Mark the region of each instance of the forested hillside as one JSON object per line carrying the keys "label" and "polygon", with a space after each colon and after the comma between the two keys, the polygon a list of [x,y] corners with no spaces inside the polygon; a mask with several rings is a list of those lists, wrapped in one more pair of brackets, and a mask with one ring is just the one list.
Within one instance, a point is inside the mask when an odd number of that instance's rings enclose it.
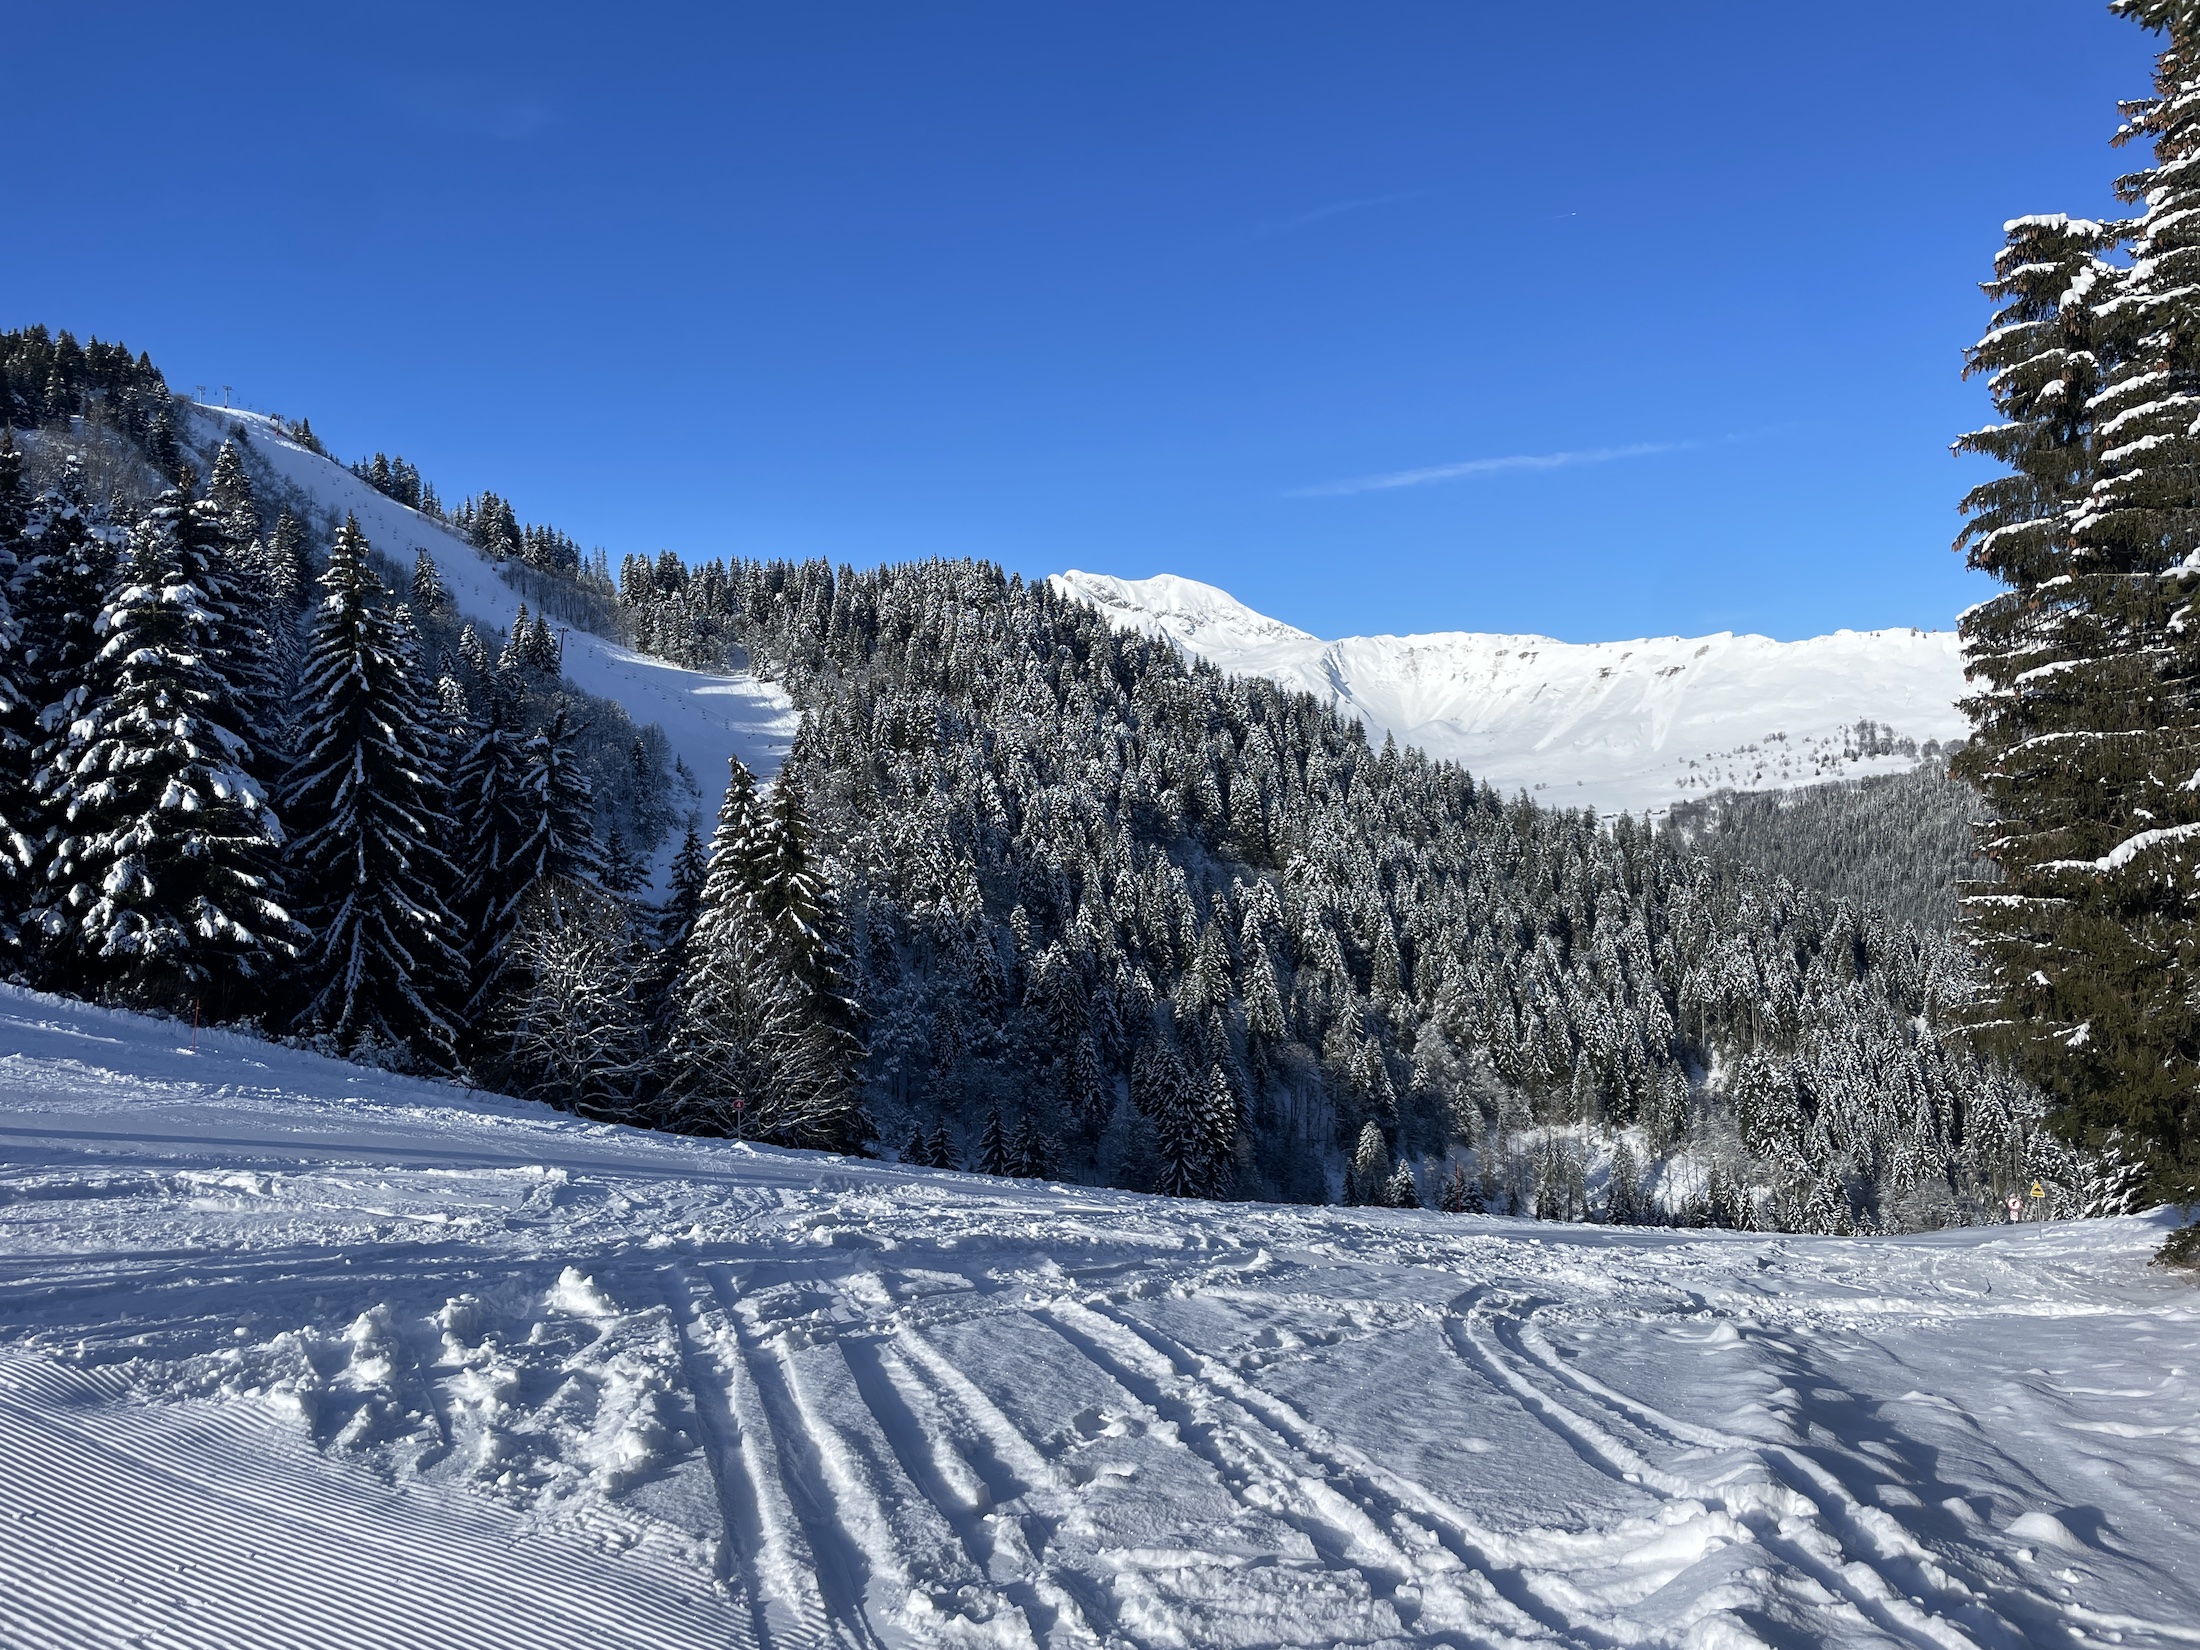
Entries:
{"label": "forested hillside", "polygon": [[[274,503],[242,424],[211,454],[171,452],[127,413],[149,367],[125,386],[19,405],[33,429],[0,464],[0,540],[9,594],[8,900],[14,971],[52,989],[243,1019],[365,1059],[456,1072],[602,1117],[1192,1195],[1403,1203],[1594,1219],[1852,1230],[1980,1220],[2037,1182],[2036,1214],[2113,1204],[2118,1176],[2040,1132],[2037,1096],[1949,1032],[1971,989],[1929,869],[1796,879],[1812,843],[1738,800],[1691,833],[1533,806],[1414,751],[1380,748],[1312,697],[1202,667],[1052,591],[969,561],[878,568],[626,557],[614,590],[604,559],[486,493],[445,514],[551,611],[691,666],[744,661],[782,682],[806,715],[786,772],[762,791],[737,770],[715,830],[690,834],[663,900],[642,885],[636,856],[678,825],[655,746],[560,680],[557,634],[537,618],[490,637],[451,614],[431,559],[404,566],[348,525],[327,545]],[[1858,805],[1916,824],[1896,858],[1945,864],[1937,793],[1872,792]],[[410,508],[442,512],[416,467],[378,454],[357,473]],[[43,333],[0,339],[0,361],[64,359]],[[101,453],[116,476],[96,496],[84,478]]]}
{"label": "forested hillside", "polygon": [[2032,1127],[2033,1097],[1942,1034],[1968,984],[1947,938],[1734,862],[1704,861],[1670,835],[1504,799],[1457,768],[1366,741],[1310,697],[1183,663],[1166,644],[1111,630],[1087,606],[977,564],[933,563],[856,573],[813,564],[681,566],[629,558],[620,585],[634,633],[659,646],[702,653],[735,645],[782,678],[809,714],[791,766],[841,853],[855,997],[866,1011],[872,1117],[887,1144],[988,1168],[1057,1168],[1123,1183],[1267,1196],[1396,1198],[1572,1217],[1661,1215],[1832,1228],[1858,1221],[1910,1225],[1981,1216],[2007,1189],[2040,1180],[2057,1208],[2078,1207],[2087,1170]]}
{"label": "forested hillside", "polygon": [[1986,816],[1986,802],[1972,786],[1949,775],[1944,760],[1930,757],[1910,772],[1781,792],[1728,792],[1673,807],[1664,825],[1684,847],[1724,865],[1758,867],[1809,890],[1942,934],[1950,933],[1957,917],[1959,880],[1990,882],[1997,872],[1976,846],[1979,826]]}

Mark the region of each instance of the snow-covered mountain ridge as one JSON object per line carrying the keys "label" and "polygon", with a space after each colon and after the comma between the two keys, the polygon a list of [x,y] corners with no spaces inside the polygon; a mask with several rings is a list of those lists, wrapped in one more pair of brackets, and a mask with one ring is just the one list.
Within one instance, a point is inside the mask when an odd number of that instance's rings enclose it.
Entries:
{"label": "snow-covered mountain ridge", "polygon": [[[564,673],[579,689],[622,706],[637,725],[656,723],[699,789],[691,801],[705,835],[725,792],[730,754],[766,779],[776,774],[792,742],[799,717],[781,688],[748,674],[694,672],[586,632],[561,629]],[[491,632],[510,630],[522,599],[475,546],[441,522],[383,495],[338,463],[295,442],[278,421],[260,413],[198,405],[192,435],[198,444],[211,447],[238,426],[245,431],[252,454],[328,522],[354,516],[373,548],[408,566],[417,549],[430,551],[460,613]]]}
{"label": "snow-covered mountain ridge", "polygon": [[2200,1637],[2200,1450],[2185,1373],[2200,1355],[2200,1293],[2145,1264],[2169,1216],[1857,1239],[1642,1230],[1397,1211],[1202,1203],[920,1170],[593,1125],[539,1106],[397,1078],[253,1040],[0,988],[0,1644],[55,1647],[856,1646],[988,1650],[1269,1650],[1281,1646],[1673,1647],[2192,1646]]}
{"label": "snow-covered mountain ridge", "polygon": [[[1325,640],[1256,612],[1216,587],[1168,574],[1136,581],[1070,570],[1050,580],[1056,589],[1094,605],[1112,624],[1153,634],[1231,673],[1259,676],[1336,701],[1372,732],[1460,763],[1507,793],[1524,788],[1549,805],[1652,812],[1720,788],[1771,789],[1908,769],[1924,744],[1964,738],[1968,725],[1954,703],[1966,691],[1956,634],[1913,630],[1845,631],[1793,643],[1731,633],[1575,645],[1540,636],[1456,632]],[[1858,739],[1860,722],[1882,731]]]}

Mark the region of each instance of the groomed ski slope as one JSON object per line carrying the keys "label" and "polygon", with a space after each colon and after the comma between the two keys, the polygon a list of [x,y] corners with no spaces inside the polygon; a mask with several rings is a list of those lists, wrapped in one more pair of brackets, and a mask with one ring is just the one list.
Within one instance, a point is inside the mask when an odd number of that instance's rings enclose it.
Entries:
{"label": "groomed ski slope", "polygon": [[1617,1231],[1415,1213],[1189,1204],[626,1132],[266,1046],[166,1023],[0,989],[0,1643],[12,1646],[1332,1646],[2185,1646],[2200,1644],[2200,1291],[2144,1264],[2164,1221],[2039,1225],[1883,1241]]}
{"label": "groomed ski slope", "polygon": [[1253,611],[1219,588],[1171,575],[1135,581],[1073,571],[1054,577],[1054,588],[1094,605],[1113,625],[1152,633],[1232,674],[1261,676],[1326,699],[1382,736],[1461,764],[1508,795],[1523,788],[1548,805],[1650,813],[1720,789],[1765,790],[1907,770],[1916,757],[1851,748],[1847,730],[1868,719],[1919,745],[1968,737],[1968,723],[1955,706],[1966,690],[1957,634],[1909,630],[1845,631],[1793,643],[1733,633],[1574,645],[1539,636],[1453,632],[1324,640]]}
{"label": "groomed ski slope", "polygon": [[[750,769],[766,779],[775,776],[790,747],[800,717],[779,687],[751,675],[688,670],[553,621],[563,640],[563,674],[584,692],[619,703],[637,725],[657,724],[697,787],[684,804],[693,808],[704,836],[722,801],[728,778],[728,756],[738,754]],[[523,599],[472,544],[435,520],[378,493],[344,467],[291,441],[277,421],[262,414],[200,405],[193,434],[200,444],[212,447],[234,426],[243,426],[253,451],[333,524],[354,515],[372,546],[409,568],[418,548],[430,551],[460,613],[490,633],[510,630]]]}

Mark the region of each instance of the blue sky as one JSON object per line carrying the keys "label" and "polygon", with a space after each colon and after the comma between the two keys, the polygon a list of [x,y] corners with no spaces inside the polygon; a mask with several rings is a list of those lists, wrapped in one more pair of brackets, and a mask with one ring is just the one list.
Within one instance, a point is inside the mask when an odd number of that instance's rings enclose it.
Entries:
{"label": "blue sky", "polygon": [[177,386],[230,384],[242,403],[310,419],[337,452],[402,451],[452,498],[484,487],[610,551],[824,555],[854,563],[972,553],[1017,569],[1189,574],[1316,632],[1529,629],[1577,640],[1735,628],[1793,637],[1845,626],[1945,625],[1982,591],[1947,548],[1967,475],[1946,444],[1989,410],[1958,373],[2004,218],[2028,211],[2109,212],[2116,100],[2146,91],[2151,38],[2087,0],[1850,0],[1842,6],[1434,3],[993,3],[670,6],[132,6],[86,2],[11,16],[9,163],[0,169],[0,326],[40,321],[148,348]]}

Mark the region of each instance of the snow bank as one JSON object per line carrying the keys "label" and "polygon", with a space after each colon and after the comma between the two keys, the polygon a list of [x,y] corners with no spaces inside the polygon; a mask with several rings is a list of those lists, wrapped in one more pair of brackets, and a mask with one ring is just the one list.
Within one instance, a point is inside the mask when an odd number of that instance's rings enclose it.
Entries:
{"label": "snow bank", "polygon": [[1846,731],[1867,719],[1916,744],[1968,737],[1968,723],[1954,705],[1966,690],[1954,632],[1849,631],[1789,644],[1735,633],[1577,645],[1537,636],[1455,633],[1323,640],[1256,613],[1215,587],[1170,575],[1136,581],[1072,571],[1053,578],[1054,588],[1098,607],[1111,624],[1159,636],[1231,673],[1261,676],[1326,699],[1364,723],[1378,742],[1386,732],[1512,792],[1523,788],[1550,805],[1653,812],[1721,788],[1774,789],[1910,768],[1915,755],[1852,753]]}
{"label": "snow bank", "polygon": [[30,1645],[1758,1646],[2192,1646],[2200,1631],[2200,1443],[2188,1378],[2200,1351],[2200,1292],[2145,1265],[2161,1220],[2032,1225],[1874,1241],[1616,1230],[1404,1212],[1191,1204],[641,1134],[208,1032],[193,1055],[179,1026],[0,989],[0,1643]]}

